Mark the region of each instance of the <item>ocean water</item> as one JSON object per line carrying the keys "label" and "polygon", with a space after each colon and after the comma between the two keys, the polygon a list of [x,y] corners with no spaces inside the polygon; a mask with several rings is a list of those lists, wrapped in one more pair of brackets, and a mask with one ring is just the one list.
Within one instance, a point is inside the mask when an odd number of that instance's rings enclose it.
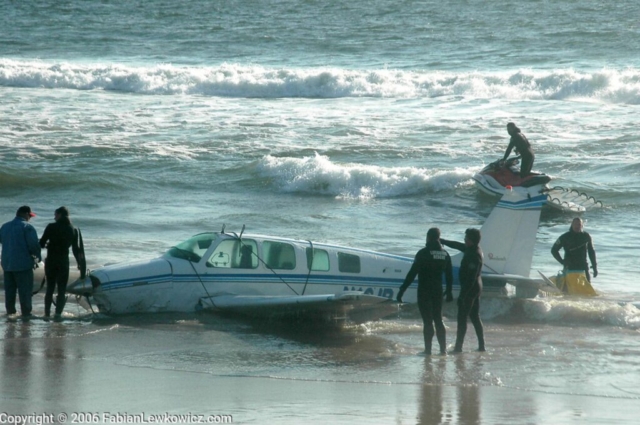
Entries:
{"label": "ocean water", "polygon": [[[631,407],[614,419],[625,421],[638,411],[640,311],[632,304],[640,301],[638,250],[640,199],[640,6],[634,1],[450,1],[203,1],[53,1],[17,2],[0,0],[0,216],[9,221],[19,205],[29,204],[38,215],[32,222],[41,234],[56,208],[65,204],[84,235],[89,266],[154,257],[176,243],[202,231],[226,229],[324,241],[412,256],[421,247],[427,228],[437,225],[448,239],[462,239],[465,227],[480,226],[496,202],[479,194],[470,177],[486,164],[501,157],[508,143],[506,123],[514,120],[532,142],[536,155],[534,170],[551,174],[553,184],[585,192],[601,200],[606,207],[581,214],[596,245],[600,275],[593,282],[601,296],[593,300],[561,299],[485,302],[483,312],[491,348],[488,357],[464,360],[466,375],[451,358],[435,371],[413,355],[421,349],[420,321],[415,310],[355,332],[338,349],[326,340],[310,341],[271,330],[251,331],[213,318],[129,318],[108,328],[71,305],[67,313],[78,320],[57,324],[53,336],[47,334],[50,325],[3,323],[6,375],[15,359],[10,348],[31,339],[37,365],[46,361],[40,354],[51,339],[70,347],[56,362],[73,364],[78,341],[93,341],[104,349],[106,333],[126,345],[130,334],[144,341],[139,348],[94,361],[105,363],[121,355],[127,367],[308,382],[327,382],[327,373],[344,381],[420,385],[421,377],[444,390],[468,385],[559,396],[559,410],[547,409],[552,403],[536,399],[522,423],[538,423],[560,414],[561,422],[603,423],[612,418],[568,413],[575,396],[586,413],[593,413],[585,399]],[[560,268],[549,252],[555,239],[568,229],[573,214],[543,212],[531,271],[554,275]],[[230,344],[229,352],[213,350],[206,357],[180,352],[180,338],[161,349],[158,342],[184,332],[192,322],[198,336]],[[28,409],[30,398],[45,398],[51,408],[71,405],[51,395],[28,392],[25,398],[7,396],[15,409]],[[294,408],[271,414],[292,421]],[[252,354],[243,362],[231,361],[242,349]],[[291,354],[283,360],[274,354],[281,348]],[[456,324],[448,318],[450,341]],[[83,400],[86,408],[98,402],[96,398]],[[250,408],[242,414],[255,420]],[[194,342],[195,352],[207,350]]]}

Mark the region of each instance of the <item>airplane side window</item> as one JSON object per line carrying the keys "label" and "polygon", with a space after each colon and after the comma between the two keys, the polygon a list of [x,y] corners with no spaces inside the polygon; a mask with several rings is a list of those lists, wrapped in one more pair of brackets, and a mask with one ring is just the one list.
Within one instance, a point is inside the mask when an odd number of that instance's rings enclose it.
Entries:
{"label": "airplane side window", "polygon": [[231,268],[231,258],[234,251],[234,246],[237,241],[231,240],[227,240],[221,242],[216,248],[211,256],[207,262],[207,267],[226,268]]}
{"label": "airplane side window", "polygon": [[296,260],[294,247],[287,243],[271,241],[263,241],[263,251],[267,266],[273,269],[293,270],[296,266]]}
{"label": "airplane side window", "polygon": [[210,246],[215,241],[217,237],[214,233],[201,233],[169,249],[165,255],[176,258],[184,259],[193,262],[199,262]]}
{"label": "airplane side window", "polygon": [[356,255],[349,254],[338,252],[338,264],[340,272],[351,273],[360,273],[361,269],[360,261],[360,257]]}
{"label": "airplane side window", "polygon": [[243,238],[242,243],[239,243],[234,247],[238,250],[233,257],[232,266],[234,268],[249,269],[253,269],[258,267],[257,245],[254,240],[244,240]]}
{"label": "airplane side window", "polygon": [[[329,256],[326,250],[318,249],[306,248],[307,265],[307,269],[311,269],[313,271],[329,271],[330,267],[329,262]],[[313,262],[311,261],[313,252]]]}
{"label": "airplane side window", "polygon": [[216,248],[207,262],[207,267],[224,268],[242,268],[249,269],[256,268],[258,264],[257,254],[257,245],[255,241],[251,240],[243,240],[242,243],[237,240],[227,240],[220,243]]}

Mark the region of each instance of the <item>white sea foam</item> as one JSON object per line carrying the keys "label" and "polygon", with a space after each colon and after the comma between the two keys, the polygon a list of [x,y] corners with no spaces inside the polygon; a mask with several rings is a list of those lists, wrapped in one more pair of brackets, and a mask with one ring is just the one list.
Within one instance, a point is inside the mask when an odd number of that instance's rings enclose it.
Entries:
{"label": "white sea foam", "polygon": [[395,98],[435,98],[451,96],[461,96],[469,98],[530,99],[566,100],[576,98],[613,103],[640,104],[640,69],[630,68],[622,70],[608,69],[586,72],[564,69],[549,71],[518,70],[497,72],[461,72],[393,70],[389,69],[353,70],[338,68],[271,68],[255,65],[225,64],[209,67],[181,66],[166,64],[151,66],[134,66],[115,64],[100,64],[54,63],[0,59],[0,85],[11,87],[35,87],[83,90],[105,90],[154,95],[173,95],[177,94],[259,98],[296,98],[386,97]]}
{"label": "white sea foam", "polygon": [[258,171],[263,178],[271,179],[278,189],[287,192],[294,192],[335,196],[339,198],[356,199],[385,198],[437,192],[453,189],[458,186],[470,182],[473,171],[460,169],[441,171],[435,171],[413,167],[387,167],[359,164],[341,164],[333,162],[326,156],[318,155],[300,158],[266,156],[258,163]]}
{"label": "white sea foam", "polygon": [[[640,329],[640,309],[632,303],[618,302],[604,299],[552,298],[519,299],[510,298],[483,297],[481,301],[481,313],[482,319],[491,322],[499,321],[533,323],[543,323],[556,326],[615,327],[630,329]],[[366,332],[380,335],[387,333],[413,333],[421,331],[421,322],[419,313],[416,307],[413,311],[405,308],[405,320],[386,320],[366,324],[361,327]],[[457,308],[453,303],[444,305],[443,313],[454,323],[457,312]]]}
{"label": "white sea foam", "polygon": [[640,309],[630,303],[621,303],[598,299],[564,299],[544,298],[542,299],[527,300],[524,306],[524,313],[528,318],[549,323],[587,325],[585,326],[601,325],[616,326],[634,329],[640,328]]}

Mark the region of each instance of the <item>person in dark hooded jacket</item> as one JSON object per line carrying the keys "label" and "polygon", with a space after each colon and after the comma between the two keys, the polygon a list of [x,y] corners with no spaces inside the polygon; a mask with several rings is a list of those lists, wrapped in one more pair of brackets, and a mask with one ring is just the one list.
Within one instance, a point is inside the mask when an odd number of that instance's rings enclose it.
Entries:
{"label": "person in dark hooded jacket", "polygon": [[504,162],[508,158],[512,150],[515,148],[515,153],[521,155],[521,162],[520,177],[523,178],[528,176],[531,172],[535,157],[534,153],[528,140],[518,127],[512,122],[507,123],[507,131],[511,137],[510,142],[504,155],[503,160]]}
{"label": "person in dark hooded jacket", "polygon": [[40,246],[47,249],[47,256],[45,262],[45,274],[47,285],[45,297],[45,316],[49,318],[53,299],[53,294],[57,286],[57,295],[55,313],[56,317],[60,317],[66,301],[65,295],[69,276],[69,248],[71,247],[81,273],[80,277],[85,278],[86,268],[84,254],[81,245],[81,237],[78,229],[73,226],[69,218],[69,210],[64,206],[55,210],[54,217],[56,222],[48,224],[40,240]]}
{"label": "person in dark hooded jacket", "polygon": [[[587,280],[591,283],[591,278],[587,261],[587,253],[593,269],[593,277],[597,277],[598,273],[595,250],[593,244],[592,239],[589,233],[583,231],[583,222],[581,218],[577,217],[573,220],[569,231],[560,236],[554,244],[551,250],[552,254],[557,261],[564,266],[564,270],[584,270]],[[563,259],[559,252],[562,247],[565,255]]]}
{"label": "person in dark hooded jacket", "polygon": [[426,355],[431,355],[432,341],[434,334],[434,326],[441,354],[446,354],[446,330],[442,321],[443,281],[443,275],[446,281],[446,288],[445,295],[448,303],[453,300],[452,291],[453,274],[450,256],[443,248],[439,240],[441,231],[437,228],[431,228],[427,233],[426,247],[421,249],[416,255],[413,263],[397,295],[397,301],[401,302],[405,291],[418,275],[418,288],[417,293],[418,305],[423,321],[423,333]]}
{"label": "person in dark hooded jacket", "polygon": [[485,351],[485,346],[483,325],[479,315],[480,303],[480,296],[482,292],[482,284],[481,273],[483,265],[483,254],[479,245],[481,238],[481,230],[470,228],[465,231],[465,239],[464,243],[440,239],[442,244],[464,252],[459,271],[459,279],[461,288],[458,300],[457,331],[456,341],[453,353],[460,353],[462,350],[464,339],[467,329],[467,319],[470,318],[475,330],[478,341],[478,351]]}

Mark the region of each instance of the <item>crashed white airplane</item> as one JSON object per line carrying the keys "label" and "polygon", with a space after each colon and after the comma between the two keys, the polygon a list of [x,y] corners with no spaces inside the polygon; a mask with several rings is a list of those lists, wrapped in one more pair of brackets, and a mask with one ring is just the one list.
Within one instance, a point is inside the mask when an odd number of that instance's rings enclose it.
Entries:
{"label": "crashed white airplane", "polygon": [[[225,311],[251,315],[293,315],[315,319],[361,323],[383,317],[397,310],[397,304],[393,301],[412,263],[413,258],[347,247],[260,235],[225,233],[224,229],[220,232],[201,233],[171,248],[162,257],[137,263],[107,266],[91,271],[85,280],[77,280],[69,285],[68,292],[89,297],[101,312],[109,314],[148,312],[191,312],[202,310]],[[483,274],[484,296],[508,296],[507,284],[515,285],[517,296],[534,296],[546,283],[528,277],[531,265],[541,207],[546,201],[545,195],[527,199],[511,192],[504,195],[481,228],[482,238],[481,246],[485,254],[485,266]],[[461,254],[452,257],[455,278],[453,288],[455,296],[460,288],[457,278]],[[404,295],[405,302],[417,302],[417,281]]]}

